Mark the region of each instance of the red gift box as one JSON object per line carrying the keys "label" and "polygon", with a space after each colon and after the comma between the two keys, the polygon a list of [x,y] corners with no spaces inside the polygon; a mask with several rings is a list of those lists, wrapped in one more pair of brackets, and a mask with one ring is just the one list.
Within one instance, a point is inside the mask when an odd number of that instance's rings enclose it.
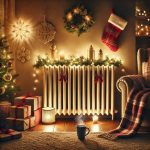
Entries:
{"label": "red gift box", "polygon": [[35,125],[39,125],[37,124],[41,123],[42,111],[42,109],[40,108],[38,109],[32,112],[34,113],[31,115],[35,116]]}
{"label": "red gift box", "polygon": [[14,101],[14,105],[23,105],[21,104],[26,105],[30,105],[31,106],[31,110],[32,112],[40,108],[41,108],[42,104],[42,100],[41,96],[19,96],[21,97],[16,97]]}

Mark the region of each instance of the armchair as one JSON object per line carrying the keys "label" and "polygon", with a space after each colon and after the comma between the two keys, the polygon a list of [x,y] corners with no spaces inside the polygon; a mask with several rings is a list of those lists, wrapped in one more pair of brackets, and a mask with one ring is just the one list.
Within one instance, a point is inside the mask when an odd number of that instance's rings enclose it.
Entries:
{"label": "armchair", "polygon": [[[150,88],[150,83],[148,81],[145,77],[144,75],[143,68],[144,64],[148,64],[149,59],[150,61],[149,55],[150,57],[150,49],[139,49],[137,54],[137,58],[138,74],[136,75],[129,75],[121,77],[117,82],[117,88],[121,93],[121,117],[123,117],[125,110],[126,103],[128,94],[132,88],[133,86],[133,80],[136,78],[142,78],[145,85],[146,83]],[[150,96],[148,102],[147,106],[147,110],[145,115],[144,120],[142,124],[143,127],[148,127],[149,129],[150,125]]]}

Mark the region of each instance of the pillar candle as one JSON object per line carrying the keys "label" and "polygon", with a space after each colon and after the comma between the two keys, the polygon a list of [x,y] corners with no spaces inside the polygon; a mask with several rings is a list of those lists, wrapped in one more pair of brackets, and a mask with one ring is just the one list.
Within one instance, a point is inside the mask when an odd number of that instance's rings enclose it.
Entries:
{"label": "pillar candle", "polygon": [[90,60],[94,60],[95,58],[95,50],[94,50],[92,45],[91,44],[89,51],[89,58]]}

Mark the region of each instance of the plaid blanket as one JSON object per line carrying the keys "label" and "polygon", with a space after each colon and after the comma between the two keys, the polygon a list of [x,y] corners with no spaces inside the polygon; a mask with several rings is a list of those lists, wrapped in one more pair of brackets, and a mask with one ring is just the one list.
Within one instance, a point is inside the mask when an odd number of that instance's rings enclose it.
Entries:
{"label": "plaid blanket", "polygon": [[142,81],[138,78],[133,80],[134,82],[134,86],[130,92],[128,96],[128,98],[126,106],[125,114],[121,121],[119,126],[114,130],[110,131],[109,132],[100,134],[99,137],[102,137],[110,140],[114,140],[120,138],[130,137],[136,134],[141,125],[143,119],[147,101],[150,96],[150,88],[146,88]]}

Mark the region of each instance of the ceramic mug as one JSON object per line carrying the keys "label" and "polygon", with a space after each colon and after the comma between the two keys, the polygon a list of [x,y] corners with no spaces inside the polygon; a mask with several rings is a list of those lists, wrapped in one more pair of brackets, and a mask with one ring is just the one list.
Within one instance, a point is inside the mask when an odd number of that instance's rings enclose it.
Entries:
{"label": "ceramic mug", "polygon": [[86,136],[90,133],[90,129],[88,128],[84,125],[77,125],[77,132],[78,140],[79,138],[82,142],[85,138],[85,136]]}

